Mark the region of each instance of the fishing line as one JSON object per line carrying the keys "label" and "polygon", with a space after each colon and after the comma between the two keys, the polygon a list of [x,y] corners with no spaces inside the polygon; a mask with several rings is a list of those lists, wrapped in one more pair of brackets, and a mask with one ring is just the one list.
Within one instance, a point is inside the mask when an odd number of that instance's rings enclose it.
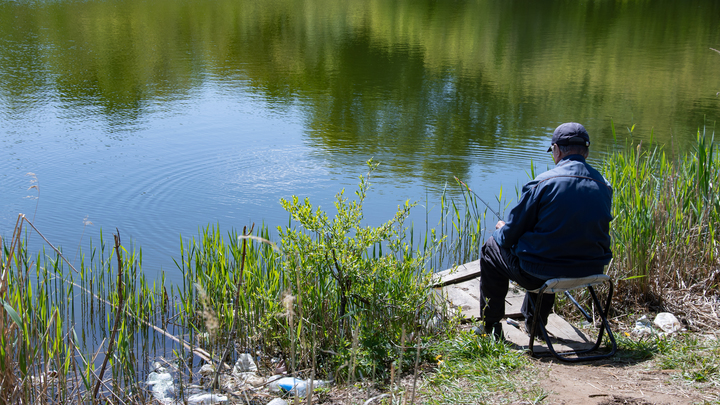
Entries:
{"label": "fishing line", "polygon": [[456,176],[454,176],[454,179],[463,186],[469,191],[485,205],[498,219],[503,220],[503,216],[499,214],[500,213],[496,211],[483,199],[461,180]]}

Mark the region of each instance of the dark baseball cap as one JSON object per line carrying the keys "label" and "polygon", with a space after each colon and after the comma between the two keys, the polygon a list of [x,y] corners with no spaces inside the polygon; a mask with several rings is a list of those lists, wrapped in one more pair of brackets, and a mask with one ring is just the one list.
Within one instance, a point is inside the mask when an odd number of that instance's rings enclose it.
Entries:
{"label": "dark baseball cap", "polygon": [[550,152],[553,144],[564,145],[579,145],[590,146],[589,135],[583,125],[573,122],[568,123],[563,123],[555,129],[550,146],[547,151]]}

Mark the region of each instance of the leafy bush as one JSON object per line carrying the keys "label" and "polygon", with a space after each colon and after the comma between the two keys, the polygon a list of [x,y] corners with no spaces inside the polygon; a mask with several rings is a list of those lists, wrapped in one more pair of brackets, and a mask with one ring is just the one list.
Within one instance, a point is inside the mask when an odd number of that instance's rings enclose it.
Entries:
{"label": "leafy bush", "polygon": [[363,206],[369,186],[369,177],[377,165],[368,160],[369,174],[361,177],[355,200],[348,200],[343,190],[337,194],[335,203],[336,215],[331,219],[325,211],[311,205],[308,199],[301,201],[296,197],[280,202],[300,227],[280,229],[283,251],[287,293],[293,297],[293,310],[297,318],[296,325],[290,325],[303,346],[314,345],[339,353],[350,353],[346,361],[350,375],[354,375],[357,366],[368,364],[378,372],[388,369],[395,350],[400,345],[404,333],[408,336],[434,315],[429,276],[424,270],[428,252],[414,252],[405,240],[404,222],[414,204],[408,202],[399,207],[393,218],[377,227],[364,225]]}

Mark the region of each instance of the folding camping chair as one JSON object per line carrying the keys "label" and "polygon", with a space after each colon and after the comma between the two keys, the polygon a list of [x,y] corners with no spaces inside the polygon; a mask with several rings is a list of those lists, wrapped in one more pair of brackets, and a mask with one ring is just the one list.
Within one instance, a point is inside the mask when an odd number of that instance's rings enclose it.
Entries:
{"label": "folding camping chair", "polygon": [[[549,353],[536,353],[533,345],[536,331],[538,327],[551,355],[562,361],[571,362],[588,361],[611,357],[615,354],[617,347],[615,339],[607,319],[613,293],[613,283],[609,276],[600,274],[579,278],[557,278],[546,281],[539,289],[528,291],[539,295],[535,304],[533,321],[530,327],[530,336],[529,349],[533,357],[549,356]],[[594,304],[600,316],[601,322],[598,328],[598,336],[593,348],[576,351],[568,355],[562,355],[556,352],[553,346],[543,322],[538,322],[539,312],[544,294],[551,293],[564,292],[581,312],[588,322],[593,322],[592,316],[569,294],[569,291],[587,288],[591,295]],[[605,330],[606,331],[613,347],[609,353],[585,356],[580,355],[599,350]],[[609,288],[606,304],[603,308],[593,287],[592,286],[608,282]]]}

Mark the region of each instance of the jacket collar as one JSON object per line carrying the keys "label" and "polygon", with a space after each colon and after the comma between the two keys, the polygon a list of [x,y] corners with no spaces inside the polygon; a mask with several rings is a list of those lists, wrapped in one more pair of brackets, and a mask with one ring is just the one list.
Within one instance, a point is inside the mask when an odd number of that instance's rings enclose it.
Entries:
{"label": "jacket collar", "polygon": [[580,162],[585,163],[585,159],[582,155],[578,154],[573,154],[571,155],[565,156],[561,161],[557,163],[556,167],[558,167],[566,164],[570,162],[571,161],[576,161]]}

